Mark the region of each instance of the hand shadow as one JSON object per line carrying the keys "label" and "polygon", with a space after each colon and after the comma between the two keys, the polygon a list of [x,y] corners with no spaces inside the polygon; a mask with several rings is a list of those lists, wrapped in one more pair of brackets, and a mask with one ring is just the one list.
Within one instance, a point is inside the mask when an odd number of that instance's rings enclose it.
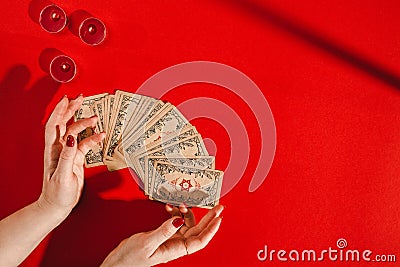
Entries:
{"label": "hand shadow", "polygon": [[52,233],[42,261],[41,266],[99,266],[110,252],[124,239],[136,233],[153,230],[162,224],[170,215],[166,212],[162,203],[145,200],[124,201],[120,200],[105,200],[100,197],[98,193],[117,186],[121,182],[122,178],[118,172],[105,172],[86,179],[84,189],[81,200],[66,220],[57,228]]}
{"label": "hand shadow", "polygon": [[42,121],[47,106],[61,85],[46,75],[34,82],[32,86],[28,87],[31,75],[29,69],[24,65],[16,65],[7,72],[0,83],[0,110],[2,126],[0,132],[0,140],[2,140],[2,153],[0,153],[0,166],[2,174],[0,181],[0,187],[2,191],[0,198],[1,203],[3,203],[0,213],[1,218],[11,213],[34,200],[39,195],[41,188],[43,172],[44,127]]}
{"label": "hand shadow", "polygon": [[[31,76],[29,69],[24,65],[16,65],[7,72],[0,83],[0,114],[3,127],[0,135],[3,152],[0,157],[0,166],[2,174],[0,181],[1,192],[0,196],[1,206],[0,213],[1,219],[36,199],[41,191],[43,172],[44,126],[42,122],[46,108],[61,85],[53,80],[47,75],[34,82],[32,86],[28,86]],[[98,193],[120,184],[122,178],[118,172],[105,172],[87,179],[82,198],[78,205],[64,222],[50,234],[50,239],[43,258],[41,266],[98,266],[111,251],[124,239],[138,232],[148,231],[157,228],[169,215],[164,209],[164,205],[153,201],[137,200],[130,201],[112,200],[103,200]]]}
{"label": "hand shadow", "polygon": [[[3,218],[35,200],[41,192],[43,172],[44,126],[42,122],[46,108],[61,85],[47,75],[33,82],[33,86],[29,86],[31,75],[29,69],[24,65],[16,65],[5,74],[0,82],[0,111],[2,122],[0,133],[3,153],[0,153],[0,167],[1,171],[0,186],[1,190],[0,199],[2,204],[0,210],[0,218]],[[155,229],[169,216],[164,210],[164,205],[153,201],[137,200],[132,201],[106,200],[100,198],[99,193],[120,183],[122,178],[119,173],[105,172],[87,179],[81,201],[66,220],[50,234],[50,239],[41,264],[45,266],[98,266],[111,251],[124,239],[135,233]]]}

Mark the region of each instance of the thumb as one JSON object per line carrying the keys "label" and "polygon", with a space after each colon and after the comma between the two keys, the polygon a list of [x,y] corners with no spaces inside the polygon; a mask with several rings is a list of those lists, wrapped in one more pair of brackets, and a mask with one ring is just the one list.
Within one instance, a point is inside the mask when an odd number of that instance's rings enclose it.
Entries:
{"label": "thumb", "polygon": [[159,246],[173,236],[179,229],[184,223],[184,219],[182,217],[178,217],[176,216],[166,221],[158,228],[152,232],[151,233],[148,240],[149,244],[156,250]]}
{"label": "thumb", "polygon": [[73,169],[74,162],[77,150],[76,139],[73,135],[68,135],[66,140],[62,142],[63,144],[63,148],[60,154],[60,155],[57,168],[61,175],[61,179],[66,178],[71,176],[70,174],[72,173]]}

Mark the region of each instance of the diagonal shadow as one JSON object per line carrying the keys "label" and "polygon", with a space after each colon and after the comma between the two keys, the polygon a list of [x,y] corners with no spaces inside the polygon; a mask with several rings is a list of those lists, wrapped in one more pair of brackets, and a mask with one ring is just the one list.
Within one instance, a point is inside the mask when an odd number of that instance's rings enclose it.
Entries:
{"label": "diagonal shadow", "polygon": [[253,15],[258,17],[263,23],[272,24],[290,33],[295,36],[304,40],[310,44],[335,56],[340,59],[372,76],[388,85],[400,90],[400,78],[398,74],[376,62],[372,61],[353,51],[349,51],[344,47],[325,37],[308,29],[292,19],[280,14],[274,10],[259,3],[255,3],[254,1],[241,0],[229,1],[226,0],[226,3],[232,5]]}

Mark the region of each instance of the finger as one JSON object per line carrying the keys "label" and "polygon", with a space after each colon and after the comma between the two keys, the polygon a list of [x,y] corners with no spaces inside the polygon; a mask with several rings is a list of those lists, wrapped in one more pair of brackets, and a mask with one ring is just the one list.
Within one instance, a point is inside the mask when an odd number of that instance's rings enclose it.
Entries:
{"label": "finger", "polygon": [[193,227],[196,223],[195,217],[192,211],[192,209],[188,209],[186,205],[183,202],[179,207],[180,212],[183,216],[185,221],[185,225],[189,228]]}
{"label": "finger", "polygon": [[67,108],[69,102],[67,96],[65,95],[58,103],[51,114],[46,124],[46,126],[50,126],[54,127],[59,124],[59,123],[63,117]]}
{"label": "finger", "polygon": [[46,146],[54,144],[56,137],[56,128],[60,123],[67,108],[69,102],[67,96],[64,96],[54,109],[47,122],[45,128],[45,140]]}
{"label": "finger", "polygon": [[76,163],[76,159],[79,153],[80,155],[81,153],[80,154],[78,150],[75,157],[74,167],[73,165],[73,171],[78,178],[78,182],[80,181],[80,177],[84,178],[84,173],[83,164],[81,165]]}
{"label": "finger", "polygon": [[98,119],[98,117],[96,116],[92,116],[94,117],[82,119],[76,122],[75,122],[68,127],[66,132],[65,135],[72,135],[76,137],[81,132],[87,128],[89,127],[91,128],[95,126]]}
{"label": "finger", "polygon": [[75,163],[73,167],[73,172],[77,178],[78,186],[78,188],[80,191],[83,187],[84,183],[84,174],[83,165],[80,165],[80,166]]}
{"label": "finger", "polygon": [[181,216],[181,214],[178,208],[170,204],[166,204],[165,207],[166,211],[170,214],[171,214],[172,217],[177,216]]}
{"label": "finger", "polygon": [[156,251],[150,256],[149,261],[149,265],[152,266],[157,265],[161,263],[165,263],[187,255],[185,241],[181,239],[170,239],[158,247]]}
{"label": "finger", "polygon": [[182,202],[179,206],[179,209],[181,213],[187,213],[188,210],[186,205],[183,203]]}
{"label": "finger", "polygon": [[67,140],[60,140],[63,146],[58,163],[57,170],[60,172],[61,176],[60,174],[61,179],[66,179],[72,177],[71,173],[73,172],[74,161],[77,149],[76,140],[74,136],[70,135],[65,139]]}
{"label": "finger", "polygon": [[174,235],[184,223],[184,219],[181,217],[172,217],[172,218],[166,221],[158,228],[149,234],[148,241],[149,246],[154,248],[151,252],[150,256],[162,243],[163,243]]}
{"label": "finger", "polygon": [[82,104],[83,100],[83,95],[81,94],[75,99],[70,101],[68,106],[64,114],[62,119],[64,124],[66,124],[73,116],[75,112],[79,109]]}
{"label": "finger", "polygon": [[219,216],[222,212],[224,208],[222,205],[217,205],[212,209],[202,218],[198,224],[191,228],[185,233],[185,237],[194,236],[198,235],[204,228],[206,228],[209,223],[215,218]]}
{"label": "finger", "polygon": [[81,150],[80,151],[80,147],[81,143],[78,144],[78,149],[76,154],[75,157],[75,165],[76,165],[81,168],[82,168],[85,162],[85,156]]}
{"label": "finger", "polygon": [[169,213],[173,211],[174,206],[173,206],[170,204],[166,204],[165,207],[166,211]]}
{"label": "finger", "polygon": [[187,209],[187,212],[183,214],[184,219],[185,221],[185,225],[189,228],[194,227],[196,225],[196,221],[195,216],[192,210],[193,209]]}
{"label": "finger", "polygon": [[204,248],[211,240],[214,237],[218,230],[220,226],[222,220],[221,217],[215,217],[208,225],[196,238],[192,238],[188,239],[186,243],[187,245],[187,250],[188,254],[191,254],[196,252]]}
{"label": "finger", "polygon": [[84,156],[85,155],[90,151],[88,150],[95,148],[98,143],[100,143],[105,137],[106,135],[103,131],[102,133],[96,134],[93,135],[84,139],[79,143],[78,148]]}
{"label": "finger", "polygon": [[76,154],[75,157],[73,170],[76,175],[78,179],[78,184],[80,189],[83,188],[84,182],[84,168],[83,168],[85,161],[85,157],[79,149],[79,145],[78,144],[78,149]]}

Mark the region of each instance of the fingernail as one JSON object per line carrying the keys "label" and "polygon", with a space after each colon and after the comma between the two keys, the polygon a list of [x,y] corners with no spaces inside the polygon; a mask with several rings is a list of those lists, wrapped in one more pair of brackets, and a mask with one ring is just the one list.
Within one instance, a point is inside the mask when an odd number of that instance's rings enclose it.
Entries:
{"label": "fingernail", "polygon": [[177,218],[175,219],[174,219],[172,223],[175,228],[177,228],[181,227],[184,223],[184,219],[182,218]]}
{"label": "fingernail", "polygon": [[83,93],[82,93],[78,96],[82,97],[83,95]]}
{"label": "fingernail", "polygon": [[173,206],[170,204],[166,204],[167,206],[168,207],[172,209],[173,209]]}
{"label": "fingernail", "polygon": [[75,140],[73,136],[72,135],[68,135],[66,144],[67,144],[68,147],[74,147],[75,143]]}
{"label": "fingernail", "polygon": [[67,98],[67,95],[64,95],[63,98]]}

